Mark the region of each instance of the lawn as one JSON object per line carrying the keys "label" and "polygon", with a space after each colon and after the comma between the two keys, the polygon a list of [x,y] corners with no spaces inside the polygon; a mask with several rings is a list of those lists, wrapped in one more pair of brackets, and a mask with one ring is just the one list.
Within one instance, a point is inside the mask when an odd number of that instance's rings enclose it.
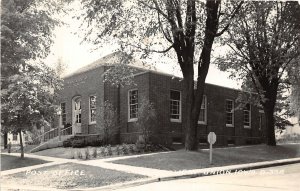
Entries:
{"label": "lawn", "polygon": [[49,161],[39,160],[40,159],[27,158],[25,155],[25,158],[21,159],[21,158],[17,156],[13,156],[1,154],[1,169],[2,171],[7,170],[18,168],[35,165],[46,163]]}
{"label": "lawn", "polygon": [[281,159],[300,157],[300,144],[291,144],[287,145],[279,145],[275,147],[272,147],[264,145],[258,145],[246,147],[242,147],[220,148],[214,149],[213,156],[213,165],[209,164],[209,150],[200,150],[197,152],[190,152],[183,150],[167,153],[162,153],[155,155],[143,156],[136,158],[125,159],[113,161],[111,162],[118,164],[123,164],[135,166],[153,168],[157,169],[177,171],[184,170],[198,169],[210,167],[222,166],[255,162],[274,160]]}
{"label": "lawn", "polygon": [[66,189],[74,189],[98,187],[107,185],[129,181],[147,177],[144,176],[105,169],[98,167],[91,166],[79,164],[69,163],[65,163],[67,164],[56,165],[48,167],[44,167],[30,171],[17,173],[12,175],[2,176],[0,180],[8,184],[14,184],[31,186],[41,186],[49,188]]}

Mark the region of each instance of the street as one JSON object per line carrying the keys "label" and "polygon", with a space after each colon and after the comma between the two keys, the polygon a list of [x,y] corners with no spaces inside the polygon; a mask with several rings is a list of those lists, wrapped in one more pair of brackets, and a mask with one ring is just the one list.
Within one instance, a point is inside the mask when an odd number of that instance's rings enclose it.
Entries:
{"label": "street", "polygon": [[131,191],[143,191],[164,190],[168,190],[177,191],[181,190],[198,191],[212,191],[216,190],[221,191],[255,191],[266,191],[285,190],[294,191],[299,190],[300,184],[300,163],[295,164],[281,166],[253,170],[251,171],[235,172],[237,173],[219,175],[177,180],[153,183],[129,188],[122,188],[122,190]]}

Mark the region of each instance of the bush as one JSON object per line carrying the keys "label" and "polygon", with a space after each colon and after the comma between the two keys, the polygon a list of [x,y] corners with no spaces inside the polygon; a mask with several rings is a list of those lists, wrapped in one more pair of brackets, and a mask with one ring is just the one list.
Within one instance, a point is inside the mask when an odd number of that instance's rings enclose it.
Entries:
{"label": "bush", "polygon": [[94,148],[93,151],[92,156],[95,158],[97,158],[97,148]]}
{"label": "bush", "polygon": [[89,149],[87,147],[85,150],[85,159],[87,160],[91,158],[90,156]]}
{"label": "bush", "polygon": [[125,144],[123,144],[122,147],[122,153],[123,155],[127,155],[128,153],[127,145]]}
{"label": "bush", "polygon": [[120,145],[117,145],[116,148],[116,154],[119,155],[121,154]]}
{"label": "bush", "polygon": [[91,141],[90,141],[88,145],[91,146],[99,146],[103,145],[103,139],[97,138],[99,139],[95,139]]}
{"label": "bush", "polygon": [[82,154],[80,150],[79,150],[75,153],[77,153],[77,157],[78,159],[82,159],[83,158]]}
{"label": "bush", "polygon": [[81,148],[86,146],[85,141],[82,139],[74,139],[72,142],[72,147],[75,148]]}
{"label": "bush", "polygon": [[108,156],[112,156],[113,155],[111,146],[109,144],[107,147],[107,152]]}
{"label": "bush", "polygon": [[101,156],[105,156],[105,148],[104,147],[100,147],[99,151],[100,149],[99,153]]}
{"label": "bush", "polygon": [[72,143],[73,139],[68,139],[64,141],[63,142],[63,147],[72,147]]}

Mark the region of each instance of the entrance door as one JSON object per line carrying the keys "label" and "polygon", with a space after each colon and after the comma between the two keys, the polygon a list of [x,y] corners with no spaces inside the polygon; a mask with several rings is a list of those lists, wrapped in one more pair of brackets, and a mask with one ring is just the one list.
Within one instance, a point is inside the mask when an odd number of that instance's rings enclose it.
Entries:
{"label": "entrance door", "polygon": [[73,121],[74,127],[72,131],[73,135],[77,133],[81,133],[81,97],[76,97],[75,99],[74,97],[73,104]]}

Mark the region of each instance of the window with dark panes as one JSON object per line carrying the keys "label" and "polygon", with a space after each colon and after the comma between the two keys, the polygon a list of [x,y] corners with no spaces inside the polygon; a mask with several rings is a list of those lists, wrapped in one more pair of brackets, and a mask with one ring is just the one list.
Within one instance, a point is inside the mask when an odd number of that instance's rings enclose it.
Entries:
{"label": "window with dark panes", "polygon": [[170,119],[174,121],[180,121],[181,119],[181,95],[180,91],[172,90],[170,92]]}
{"label": "window with dark panes", "polygon": [[129,98],[128,102],[129,101],[128,105],[129,109],[129,120],[132,119],[136,119],[138,118],[137,113],[138,115],[138,90],[130,90],[129,93]]}

